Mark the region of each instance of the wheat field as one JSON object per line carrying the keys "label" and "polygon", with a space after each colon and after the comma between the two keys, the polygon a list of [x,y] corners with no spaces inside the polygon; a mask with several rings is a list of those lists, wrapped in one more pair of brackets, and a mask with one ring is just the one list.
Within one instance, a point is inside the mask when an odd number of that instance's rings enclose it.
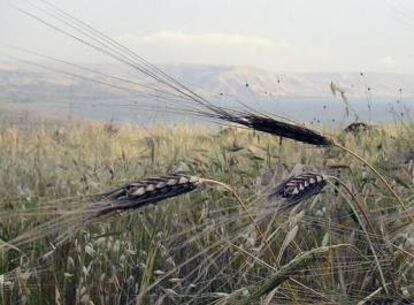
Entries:
{"label": "wheat field", "polygon": [[[28,131],[4,126],[0,133],[0,190],[1,194],[0,227],[0,304],[310,304],[411,304],[414,291],[412,219],[413,215],[412,190],[414,176],[411,151],[412,127],[402,124],[387,126],[356,134],[349,134],[336,130],[327,131],[335,141],[357,152],[383,175],[404,203],[405,210],[369,169],[344,151],[327,147],[316,147],[249,130],[173,125],[145,129],[128,124],[116,126],[94,123],[81,123],[63,127],[37,127]],[[90,223],[81,219],[76,209],[90,204],[96,196],[145,177],[155,177],[178,172],[217,181],[231,187],[234,193],[219,184],[207,184],[190,193],[140,209],[118,211]],[[301,172],[315,172],[328,178],[322,188],[285,209],[279,209],[281,200],[269,200],[280,185]],[[56,226],[41,231],[36,230],[44,223]]]}

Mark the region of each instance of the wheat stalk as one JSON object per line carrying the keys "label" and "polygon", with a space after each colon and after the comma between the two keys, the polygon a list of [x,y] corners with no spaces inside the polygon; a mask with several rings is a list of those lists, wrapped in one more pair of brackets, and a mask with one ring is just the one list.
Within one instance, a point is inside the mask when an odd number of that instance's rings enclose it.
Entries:
{"label": "wheat stalk", "polygon": [[201,185],[210,184],[220,185],[231,193],[246,213],[247,207],[235,190],[226,184],[215,180],[182,174],[174,174],[172,175],[161,176],[142,179],[124,185],[109,192],[101,194],[95,196],[95,201],[90,203],[79,203],[71,207],[65,207],[60,210],[55,218],[45,222],[10,241],[0,243],[0,252],[11,249],[18,250],[20,246],[49,236],[56,235],[55,243],[60,244],[81,227],[94,222],[105,217],[109,217],[114,214],[122,211],[142,209],[151,205],[157,205],[164,201],[193,191],[199,189]]}
{"label": "wheat stalk", "polygon": [[[368,226],[369,226],[373,234],[376,234],[363,207],[349,188],[339,179],[333,176],[327,176],[309,172],[288,178],[276,187],[276,188],[268,197],[270,201],[277,199],[281,201],[278,207],[281,210],[285,210],[307,199],[320,193],[327,184],[329,178],[340,184],[351,196],[355,201]],[[376,262],[378,270],[384,290],[388,292],[383,272],[379,263],[378,258],[372,243],[370,236],[358,214],[351,203],[351,208],[357,217],[360,224],[367,237],[367,239]]]}
{"label": "wheat stalk", "polygon": [[366,160],[355,152],[344,146],[338,143],[333,139],[322,134],[316,131],[303,126],[274,119],[270,117],[253,114],[245,115],[239,115],[227,113],[227,115],[219,114],[216,117],[243,125],[249,128],[274,135],[291,139],[300,142],[318,146],[325,146],[337,148],[349,154],[365,165],[377,176],[397,201],[403,210],[407,211],[407,208],[399,196],[383,176]]}
{"label": "wheat stalk", "polygon": [[269,278],[264,280],[260,285],[250,290],[252,290],[247,298],[241,300],[237,300],[237,303],[232,304],[244,304],[242,305],[252,304],[259,301],[262,297],[266,295],[278,287],[283,283],[288,280],[302,269],[306,265],[315,261],[326,254],[333,250],[348,247],[353,248],[353,246],[348,244],[339,244],[335,245],[317,248],[302,253],[298,255],[293,259],[283,266]]}

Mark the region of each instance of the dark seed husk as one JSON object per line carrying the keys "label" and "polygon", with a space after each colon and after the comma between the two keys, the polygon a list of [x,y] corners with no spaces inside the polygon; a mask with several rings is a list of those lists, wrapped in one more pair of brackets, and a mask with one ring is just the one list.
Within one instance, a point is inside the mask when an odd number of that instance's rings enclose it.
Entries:
{"label": "dark seed husk", "polygon": [[[95,206],[91,206],[91,209],[98,208],[100,216],[114,211],[122,211],[130,209],[135,209],[156,204],[164,200],[184,194],[193,191],[199,186],[200,182],[199,178],[195,176],[184,175],[180,174],[176,174],[167,176],[155,177],[141,180],[127,184],[106,194],[103,201],[108,203],[100,207]],[[102,205],[102,201],[98,204]]]}
{"label": "dark seed husk", "polygon": [[245,114],[241,115],[230,115],[222,117],[222,118],[245,126],[255,130],[286,138],[313,145],[322,146],[326,146],[333,145],[332,140],[322,135],[315,131],[305,127],[294,124],[276,120],[270,117],[255,115],[257,114]]}
{"label": "dark seed husk", "polygon": [[363,122],[356,122],[349,124],[344,130],[345,133],[357,134],[359,133],[368,132],[371,128],[372,127]]}
{"label": "dark seed husk", "polygon": [[279,185],[276,188],[268,197],[268,200],[271,201],[277,200],[280,202],[278,207],[282,210],[289,208],[311,197],[320,193],[327,183],[326,178],[322,175],[309,172],[288,178]]}

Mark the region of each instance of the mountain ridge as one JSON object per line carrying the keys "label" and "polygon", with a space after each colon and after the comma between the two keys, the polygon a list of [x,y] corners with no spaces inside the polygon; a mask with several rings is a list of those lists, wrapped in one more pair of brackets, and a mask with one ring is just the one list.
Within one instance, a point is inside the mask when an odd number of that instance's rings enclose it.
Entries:
{"label": "mountain ridge", "polygon": [[[363,98],[369,94],[381,97],[399,97],[401,92],[405,96],[414,96],[414,74],[409,74],[374,72],[364,73],[352,72],[274,72],[250,66],[230,66],[191,64],[177,64],[161,65],[162,69],[191,88],[195,88],[205,93],[214,95],[218,94],[238,96],[253,95],[260,97],[270,96],[277,97],[306,97],[325,98],[333,96],[329,86],[331,82],[344,89],[346,95],[350,98],[354,97]],[[76,80],[69,81],[68,77],[44,70],[14,67],[3,63],[0,67],[0,79],[3,84],[7,83],[15,87],[27,85],[27,83],[33,83],[34,77],[38,81],[34,83],[40,86],[49,84],[55,86],[60,84],[62,87],[73,86],[84,84],[85,89],[88,85],[88,81]],[[140,75],[133,75],[130,70],[126,75],[131,78],[141,79]],[[103,66],[98,66],[102,71],[114,69]],[[118,73],[123,74],[126,70],[120,68]],[[113,88],[109,90],[102,89],[98,91],[111,92]],[[96,87],[90,83],[89,86]],[[106,72],[110,74],[114,72]]]}

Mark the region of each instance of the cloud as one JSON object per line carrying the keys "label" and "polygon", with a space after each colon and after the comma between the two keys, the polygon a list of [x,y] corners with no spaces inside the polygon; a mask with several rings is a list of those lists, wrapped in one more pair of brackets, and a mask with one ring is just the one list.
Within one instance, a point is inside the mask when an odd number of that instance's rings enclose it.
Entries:
{"label": "cloud", "polygon": [[291,61],[292,46],[287,41],[267,38],[259,36],[249,35],[222,33],[213,32],[197,34],[174,31],[161,31],[147,35],[139,35],[128,33],[118,37],[118,40],[151,61],[158,62],[189,62],[207,64],[246,65],[252,65],[262,67],[269,67],[269,63],[278,69],[286,69]]}
{"label": "cloud", "polygon": [[282,48],[286,48],[290,46],[286,41],[276,42],[270,39],[257,36],[249,36],[237,34],[215,33],[192,34],[183,32],[162,31],[146,36],[140,36],[129,33],[123,35],[119,37],[119,41],[137,44],[169,44],[173,46],[177,46],[177,44],[184,45],[203,45],[229,47],[232,46],[262,48],[273,48],[277,47]]}
{"label": "cloud", "polygon": [[394,57],[388,56],[384,56],[386,57],[383,57],[379,59],[379,63],[385,66],[394,66],[395,62],[396,61],[392,58]]}

